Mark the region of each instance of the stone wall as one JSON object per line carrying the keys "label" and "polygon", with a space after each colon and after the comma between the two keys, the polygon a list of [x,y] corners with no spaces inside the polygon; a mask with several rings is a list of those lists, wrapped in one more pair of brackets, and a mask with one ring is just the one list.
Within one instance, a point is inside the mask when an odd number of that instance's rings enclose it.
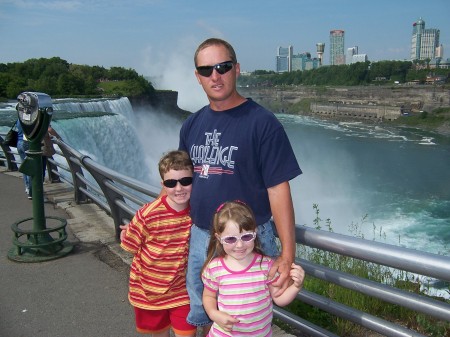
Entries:
{"label": "stone wall", "polygon": [[307,99],[311,101],[311,111],[316,113],[331,114],[352,114],[359,109],[359,115],[364,118],[395,118],[400,115],[400,110],[405,109],[406,111],[417,112],[421,110],[431,111],[437,107],[450,107],[450,89],[441,86],[425,85],[408,86],[403,84],[394,86],[371,86],[337,87],[294,86],[284,87],[256,88],[238,88],[242,95],[250,97],[264,105],[281,107],[289,111],[288,107]]}
{"label": "stone wall", "polygon": [[310,108],[312,113],[333,117],[351,117],[368,119],[373,120],[395,120],[401,116],[401,108],[383,105],[384,106],[376,105],[368,105],[333,103],[311,103]]}

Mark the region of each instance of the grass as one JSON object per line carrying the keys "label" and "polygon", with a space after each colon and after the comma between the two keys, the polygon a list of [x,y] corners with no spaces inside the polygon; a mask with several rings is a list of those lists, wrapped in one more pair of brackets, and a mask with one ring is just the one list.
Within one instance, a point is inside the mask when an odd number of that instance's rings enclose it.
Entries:
{"label": "grass", "polygon": [[[388,303],[376,298],[362,294],[358,292],[341,287],[332,283],[309,276],[305,278],[304,289],[326,297],[330,299],[370,314],[404,326],[430,337],[450,336],[450,322],[439,320],[427,315],[422,314],[395,304]],[[297,256],[318,264],[377,282],[393,286],[400,289],[422,295],[419,282],[408,272],[397,270],[373,263],[309,247],[297,245]],[[367,335],[367,331],[358,325],[330,314],[315,307],[305,304],[298,300],[294,300],[286,309],[299,316],[340,336],[360,336]],[[327,231],[334,232],[329,218],[324,221],[320,218],[318,204],[313,205],[316,215],[313,222],[316,229],[322,229],[322,224]],[[365,222],[367,216],[363,216],[361,223],[353,223],[348,227],[351,235],[365,239],[361,229]],[[373,239],[385,239],[385,234],[373,225]],[[283,325],[283,329],[289,329]]]}
{"label": "grass", "polygon": [[435,109],[431,112],[423,111],[413,114],[409,116],[403,116],[393,121],[388,122],[394,125],[401,125],[415,127],[420,127],[425,128],[431,130],[436,128],[446,123],[450,123],[450,107],[446,107],[444,108],[439,108]]}

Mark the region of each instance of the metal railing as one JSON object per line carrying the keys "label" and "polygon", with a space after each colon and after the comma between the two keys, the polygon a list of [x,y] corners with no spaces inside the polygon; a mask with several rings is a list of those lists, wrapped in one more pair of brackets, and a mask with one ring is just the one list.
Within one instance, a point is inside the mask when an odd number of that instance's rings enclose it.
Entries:
{"label": "metal railing", "polygon": [[[60,140],[52,139],[58,147],[56,159],[49,159],[52,174],[58,176],[60,180],[73,186],[75,203],[94,202],[114,219],[116,239],[120,237],[120,225],[128,223],[139,207],[159,196],[160,188],[146,184],[107,168],[79,152]],[[301,245],[373,263],[407,272],[431,277],[450,283],[450,257],[428,253],[348,236],[296,225],[296,242]],[[450,303],[433,299],[433,298],[402,290],[389,285],[376,282],[318,264],[298,257],[297,262],[302,265],[307,275],[390,303],[422,313],[443,321],[450,322]],[[296,297],[301,301],[331,314],[386,336],[424,336],[403,326],[372,315],[303,289]],[[310,336],[335,336],[333,333],[283,309],[275,306],[274,316],[289,325]],[[2,147],[5,159],[13,151]],[[14,170],[15,160],[4,160],[13,164],[10,169]]]}
{"label": "metal railing", "polygon": [[0,134],[0,146],[2,150],[3,154],[4,155],[0,155],[0,166],[4,166],[10,171],[17,171],[18,169],[18,161],[16,161],[16,154],[18,157],[18,153],[16,148],[10,148],[10,147],[3,144],[5,134]]}

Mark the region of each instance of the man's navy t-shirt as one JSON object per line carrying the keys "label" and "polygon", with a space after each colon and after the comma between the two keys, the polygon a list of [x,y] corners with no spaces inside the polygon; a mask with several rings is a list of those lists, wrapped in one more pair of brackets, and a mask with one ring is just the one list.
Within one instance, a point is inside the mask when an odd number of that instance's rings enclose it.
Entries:
{"label": "man's navy t-shirt", "polygon": [[179,149],[189,153],[194,166],[194,179],[190,202],[191,206],[191,216],[194,224],[201,228],[209,230],[212,223],[212,218],[218,206],[224,202],[238,199],[248,204],[254,212],[258,224],[263,224],[271,218],[271,213],[267,189],[294,178],[302,173],[296,159],[289,141],[282,125],[272,113],[250,99],[237,107],[224,111],[212,111],[208,105],[191,116],[184,122],[180,132],[180,138]]}

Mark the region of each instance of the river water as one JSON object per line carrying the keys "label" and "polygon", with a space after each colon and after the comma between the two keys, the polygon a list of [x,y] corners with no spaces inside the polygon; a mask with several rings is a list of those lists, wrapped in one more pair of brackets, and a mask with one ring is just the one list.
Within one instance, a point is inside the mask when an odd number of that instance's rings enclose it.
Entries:
{"label": "river water", "polygon": [[[339,233],[361,236],[365,238],[439,254],[449,255],[450,243],[450,142],[435,135],[414,129],[389,128],[382,124],[377,125],[354,122],[325,121],[308,117],[285,115],[278,115],[290,139],[303,173],[291,182],[297,224],[314,227],[315,211],[312,205],[317,205],[324,230],[328,218],[334,231]],[[52,124],[66,142],[81,152],[109,167],[134,178],[159,186],[159,176],[156,168],[158,159],[165,151],[177,148],[180,122],[161,112],[134,111],[126,97],[116,100],[88,101],[54,100],[54,116]],[[12,105],[0,108],[0,122],[16,117]],[[87,111],[101,111],[117,113],[117,115],[97,117],[82,117]],[[7,122],[0,126],[1,133],[8,131]]]}

